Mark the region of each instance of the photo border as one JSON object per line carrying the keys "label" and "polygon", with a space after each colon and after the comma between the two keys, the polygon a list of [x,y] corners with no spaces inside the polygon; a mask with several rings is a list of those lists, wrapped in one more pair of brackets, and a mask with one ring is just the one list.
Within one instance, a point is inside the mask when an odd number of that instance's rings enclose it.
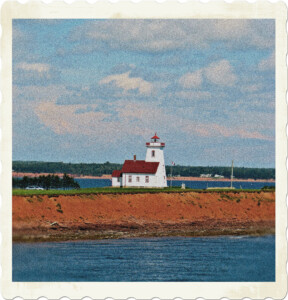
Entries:
{"label": "photo border", "polygon": [[[2,59],[1,90],[2,94],[1,117],[2,140],[1,147],[2,172],[1,179],[1,194],[2,198],[1,217],[2,247],[2,296],[9,299],[19,296],[25,299],[35,299],[42,296],[53,299],[65,296],[75,300],[87,296],[96,299],[103,299],[109,297],[116,299],[125,299],[131,297],[138,299],[150,299],[156,297],[163,299],[171,299],[177,297],[184,299],[190,299],[200,297],[207,299],[216,299],[224,297],[235,299],[246,297],[261,299],[268,297],[275,298],[284,298],[287,291],[287,275],[286,271],[287,253],[287,242],[286,238],[287,216],[286,196],[287,192],[287,172],[286,168],[287,146],[286,126],[287,120],[287,106],[286,101],[287,79],[286,59],[287,47],[287,37],[286,28],[287,8],[284,2],[271,3],[267,2],[258,2],[254,3],[240,2],[233,3],[217,2],[204,3],[196,2],[179,3],[175,1],[160,3],[152,2],[142,2],[138,3],[124,2],[113,3],[107,2],[98,2],[91,4],[82,1],[69,4],[62,2],[55,2],[47,5],[41,2],[31,2],[24,4],[16,2],[6,2],[2,7],[1,16],[2,34],[1,47]],[[75,18],[88,19],[128,19],[141,18],[186,19],[190,18],[207,19],[275,19],[275,53],[276,65],[275,75],[276,97],[275,102],[276,158],[276,203],[275,212],[276,224],[275,224],[276,282],[130,282],[16,282],[12,282],[12,135],[12,19],[23,19],[71,19]]]}

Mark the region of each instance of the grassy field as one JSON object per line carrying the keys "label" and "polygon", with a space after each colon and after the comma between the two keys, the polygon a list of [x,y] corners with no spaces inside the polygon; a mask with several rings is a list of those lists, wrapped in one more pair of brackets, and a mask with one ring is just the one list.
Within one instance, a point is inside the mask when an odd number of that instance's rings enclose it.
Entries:
{"label": "grassy field", "polygon": [[193,189],[185,188],[187,189],[175,188],[166,188],[160,189],[154,188],[114,188],[108,187],[106,188],[88,188],[69,190],[35,190],[17,189],[13,189],[13,195],[16,196],[44,195],[69,195],[92,194],[128,194],[151,193],[185,193],[189,192],[206,193],[227,193],[225,192],[236,193],[244,192],[246,193],[253,192],[257,192],[259,193],[264,191],[270,192],[274,190],[269,189],[265,190],[253,189],[213,189],[209,190],[203,189]]}

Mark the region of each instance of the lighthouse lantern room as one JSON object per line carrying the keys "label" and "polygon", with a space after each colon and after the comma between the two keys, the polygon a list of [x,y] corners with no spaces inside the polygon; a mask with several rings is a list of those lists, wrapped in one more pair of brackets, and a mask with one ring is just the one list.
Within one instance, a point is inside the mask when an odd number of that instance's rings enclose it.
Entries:
{"label": "lighthouse lantern room", "polygon": [[125,160],[123,165],[122,170],[117,170],[113,171],[112,176],[112,187],[155,187],[160,188],[167,187],[167,182],[165,166],[164,155],[164,151],[165,143],[158,142],[160,139],[155,132],[155,135],[151,139],[151,141],[146,143],[147,148],[145,161],[143,160],[136,160],[135,154],[133,160]]}

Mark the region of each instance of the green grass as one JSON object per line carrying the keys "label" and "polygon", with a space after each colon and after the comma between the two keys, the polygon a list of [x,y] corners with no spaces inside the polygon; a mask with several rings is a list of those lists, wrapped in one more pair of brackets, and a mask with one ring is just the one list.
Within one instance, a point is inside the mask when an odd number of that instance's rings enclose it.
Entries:
{"label": "green grass", "polygon": [[[189,192],[206,193],[220,193],[222,194],[229,193],[227,192],[237,194],[241,192],[249,193],[251,192],[262,192],[259,189],[239,189],[225,190],[221,189],[217,190],[217,189],[213,190],[197,189],[189,189],[187,188],[184,190],[180,188],[165,188],[161,189],[153,188],[116,188],[108,187],[106,188],[87,188],[72,190],[33,190],[17,189],[13,189],[13,195],[16,196],[47,195],[51,196],[66,195],[73,195],[96,194],[131,194],[152,193],[150,194],[159,193],[185,193]],[[272,192],[267,190],[262,191],[263,192]]]}

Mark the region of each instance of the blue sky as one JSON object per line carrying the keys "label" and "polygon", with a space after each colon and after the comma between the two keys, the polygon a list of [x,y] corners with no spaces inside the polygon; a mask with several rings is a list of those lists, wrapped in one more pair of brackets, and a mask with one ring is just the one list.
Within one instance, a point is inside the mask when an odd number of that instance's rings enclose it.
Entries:
{"label": "blue sky", "polygon": [[275,167],[275,20],[55,20],[20,20],[13,20],[13,160],[59,161],[68,162],[103,162],[107,161],[120,163],[136,154],[139,159],[145,159],[145,143],[156,132],[166,144],[165,157],[167,165],[174,160],[176,164],[204,166],[230,165],[233,158],[236,166],[255,167]]}

